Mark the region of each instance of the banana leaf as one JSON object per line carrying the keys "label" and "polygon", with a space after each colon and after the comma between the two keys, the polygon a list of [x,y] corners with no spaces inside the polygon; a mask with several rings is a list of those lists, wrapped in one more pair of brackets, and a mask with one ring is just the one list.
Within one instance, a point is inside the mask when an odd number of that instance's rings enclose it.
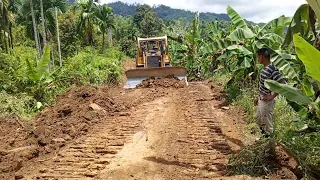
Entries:
{"label": "banana leaf", "polygon": [[305,77],[302,82],[302,89],[304,93],[305,94],[310,97],[314,97],[315,96],[315,92],[313,88],[313,86],[309,79],[306,77]]}
{"label": "banana leaf", "polygon": [[218,39],[218,40],[211,42],[210,42],[207,44],[206,44],[200,48],[200,53],[204,55],[205,54],[212,54],[218,51],[223,50],[227,48],[232,45],[232,41],[225,39]]}
{"label": "banana leaf", "polygon": [[241,18],[240,14],[237,13],[239,12],[237,12],[230,6],[228,6],[227,9],[227,13],[230,18],[231,18],[232,22],[235,26],[237,28],[249,29],[246,23],[242,17]]}
{"label": "banana leaf", "polygon": [[241,41],[255,37],[255,35],[248,27],[247,29],[243,28],[238,28],[232,32],[229,36],[229,37],[231,40],[232,41]]}
{"label": "banana leaf", "polygon": [[32,65],[28,59],[26,60],[27,64],[28,74],[29,77],[32,81],[39,82],[43,77],[47,71],[48,64],[50,60],[50,46],[45,46],[43,55],[40,61],[37,62],[37,66],[35,67]]}
{"label": "banana leaf", "polygon": [[297,33],[303,34],[301,35],[304,37],[306,37],[309,33],[309,24],[310,26],[309,19],[309,5],[307,4],[303,4],[298,8],[293,17],[289,27],[286,34],[285,39],[283,43],[283,46],[288,46],[293,40],[293,35]]}
{"label": "banana leaf", "polygon": [[292,62],[295,60],[295,56],[293,56],[290,54],[288,54],[279,50],[277,50],[273,52],[271,58],[271,62],[278,68],[282,75],[290,79],[297,80],[298,80],[298,74],[294,68],[293,67],[294,63]]}
{"label": "banana leaf", "polygon": [[316,48],[311,45],[301,37],[299,35],[295,34],[294,37],[294,43],[296,48],[296,52],[299,58],[303,63],[305,65],[307,74],[319,82],[320,82],[320,53]]}
{"label": "banana leaf", "polygon": [[292,19],[291,17],[286,17],[283,15],[277,18],[272,20],[263,26],[258,33],[257,33],[259,37],[264,36],[265,32],[270,32],[270,30],[273,30],[274,33],[280,36],[283,36],[284,31],[286,26],[288,26]]}
{"label": "banana leaf", "polygon": [[296,88],[286,84],[281,84],[275,81],[271,80],[266,80],[265,83],[266,88],[270,89],[272,91],[280,94],[287,98],[289,100],[297,103],[300,105],[308,105],[312,103],[312,99],[309,97],[305,95],[299,90]]}
{"label": "banana leaf", "polygon": [[317,0],[306,0],[308,3],[312,8],[317,17],[318,21],[320,20],[320,2]]}

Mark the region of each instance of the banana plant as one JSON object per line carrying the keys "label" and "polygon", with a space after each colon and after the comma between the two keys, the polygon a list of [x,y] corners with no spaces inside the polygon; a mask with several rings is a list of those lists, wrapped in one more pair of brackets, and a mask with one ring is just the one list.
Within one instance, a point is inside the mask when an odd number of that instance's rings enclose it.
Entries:
{"label": "banana plant", "polygon": [[[234,73],[241,73],[246,77],[250,76],[253,80],[257,78],[259,67],[255,58],[255,53],[257,49],[264,47],[268,47],[272,52],[272,61],[281,72],[287,76],[292,79],[298,77],[291,63],[288,63],[293,57],[281,50],[281,45],[284,40],[282,37],[285,28],[290,22],[291,18],[283,16],[281,16],[271,21],[265,25],[261,28],[257,27],[253,27],[253,31],[250,29],[244,20],[232,7],[228,6],[227,10],[228,14],[232,21],[232,23],[236,29],[230,33],[227,39],[233,43],[231,44],[240,44],[242,49],[246,48],[245,49],[251,53],[242,54],[247,51],[245,51],[235,48],[226,48],[226,51],[235,51],[231,54],[236,57],[238,60],[237,66],[235,66]],[[240,77],[242,76],[234,75],[234,77]],[[240,46],[236,47],[240,48]]]}
{"label": "banana plant", "polygon": [[[280,84],[271,80],[267,80],[265,83],[266,87],[272,91],[276,92],[284,96],[290,101],[295,103],[301,106],[301,107],[297,109],[301,112],[307,112],[314,113],[319,120],[320,118],[320,97],[317,97],[314,90],[309,78],[305,78],[302,82],[301,91],[296,87],[290,86],[292,85]],[[300,36],[296,33],[293,37],[294,44],[296,48],[296,52],[299,58],[303,63],[305,65],[306,73],[311,79],[312,77],[319,86],[320,82],[320,52]],[[313,107],[308,109],[306,106]],[[305,113],[303,116],[305,117]]]}
{"label": "banana plant", "polygon": [[[51,75],[47,73],[48,64],[50,61],[50,48],[48,45],[44,47],[44,51],[40,61],[34,61],[36,65],[32,64],[28,59],[26,60],[27,66],[27,73],[28,77],[31,82],[30,83],[34,84],[34,85],[27,89],[34,97],[37,101],[37,108],[38,106],[43,104],[40,102],[45,102],[46,97],[47,95],[47,91],[50,91],[50,87],[52,83]],[[51,72],[52,74],[55,72]]]}
{"label": "banana plant", "polygon": [[47,72],[48,63],[50,62],[50,48],[49,46],[45,46],[43,55],[40,61],[34,61],[36,62],[36,66],[34,67],[31,62],[27,59],[26,61],[28,69],[28,75],[29,79],[36,83],[42,81],[45,76],[45,75]]}
{"label": "banana plant", "polygon": [[[317,35],[315,25],[316,24],[315,13],[313,9],[307,4],[302,4],[296,11],[291,21],[286,34],[285,39],[283,42],[282,47],[287,48],[293,41],[293,35],[297,33],[299,33],[303,38],[307,40],[311,43],[315,43],[315,38]],[[316,0],[308,0],[313,2]]]}
{"label": "banana plant", "polygon": [[183,48],[185,55],[185,62],[183,62],[184,66],[187,68],[189,75],[193,76],[199,73],[200,72],[202,67],[201,64],[203,64],[202,60],[199,55],[199,50],[203,44],[203,41],[202,41],[200,36],[201,32],[201,30],[199,26],[199,13],[195,13],[197,14],[195,16],[190,27],[190,32],[186,33],[183,37],[177,37],[179,38],[168,36],[169,40],[170,39],[180,43]]}

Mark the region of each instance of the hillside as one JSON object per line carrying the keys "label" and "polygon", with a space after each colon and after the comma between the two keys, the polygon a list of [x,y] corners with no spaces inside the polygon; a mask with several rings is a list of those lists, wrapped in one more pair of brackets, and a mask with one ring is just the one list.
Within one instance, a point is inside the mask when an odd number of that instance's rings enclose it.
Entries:
{"label": "hillside", "polygon": [[[177,19],[181,19],[190,22],[194,17],[195,12],[179,9],[174,9],[164,5],[161,5],[157,6],[152,7],[159,17],[166,21],[171,20]],[[109,3],[108,5],[113,8],[115,14],[126,16],[134,14],[137,6],[139,4],[129,4],[118,1],[119,2]],[[200,19],[206,21],[213,21],[217,19],[219,20],[223,20],[230,21],[229,15],[225,14],[205,13],[200,13]]]}

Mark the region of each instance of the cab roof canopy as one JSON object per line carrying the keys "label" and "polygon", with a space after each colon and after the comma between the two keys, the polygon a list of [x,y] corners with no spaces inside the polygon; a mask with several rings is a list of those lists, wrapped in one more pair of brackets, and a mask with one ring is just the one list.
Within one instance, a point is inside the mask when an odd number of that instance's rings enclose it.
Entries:
{"label": "cab roof canopy", "polygon": [[139,42],[140,41],[148,41],[161,40],[166,40],[167,38],[167,36],[161,36],[163,37],[159,37],[145,38],[138,38],[140,37],[137,38]]}

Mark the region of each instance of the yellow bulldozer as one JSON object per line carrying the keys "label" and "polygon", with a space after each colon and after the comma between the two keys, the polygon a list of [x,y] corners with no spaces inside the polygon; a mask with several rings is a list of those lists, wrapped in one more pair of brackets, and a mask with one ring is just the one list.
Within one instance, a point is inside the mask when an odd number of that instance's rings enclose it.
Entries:
{"label": "yellow bulldozer", "polygon": [[167,36],[161,37],[141,38],[137,38],[137,46],[138,48],[136,58],[136,68],[128,70],[125,73],[127,78],[127,82],[124,88],[134,88],[144,80],[150,77],[165,77],[171,75],[175,76],[181,80],[185,80],[187,86],[188,85],[187,78],[186,73],[187,75],[187,70],[183,67],[176,67],[172,66],[169,54],[169,50]]}

